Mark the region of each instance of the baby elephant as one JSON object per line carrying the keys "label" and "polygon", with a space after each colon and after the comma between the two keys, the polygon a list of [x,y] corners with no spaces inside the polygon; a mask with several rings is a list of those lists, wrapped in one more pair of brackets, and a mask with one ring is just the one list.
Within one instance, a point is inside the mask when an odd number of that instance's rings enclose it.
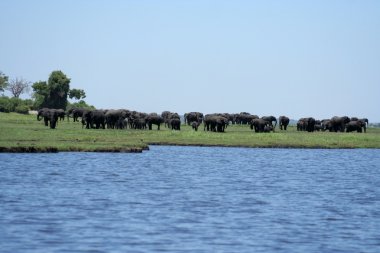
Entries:
{"label": "baby elephant", "polygon": [[170,120],[171,129],[174,130],[180,130],[181,123],[180,119],[175,118]]}
{"label": "baby elephant", "polygon": [[262,132],[267,132],[267,133],[271,131],[273,131],[273,127],[268,125],[267,124],[264,128],[264,131]]}
{"label": "baby elephant", "polygon": [[192,121],[194,122],[191,122],[192,130],[193,128],[196,132],[197,131],[200,124],[200,123],[196,121]]}

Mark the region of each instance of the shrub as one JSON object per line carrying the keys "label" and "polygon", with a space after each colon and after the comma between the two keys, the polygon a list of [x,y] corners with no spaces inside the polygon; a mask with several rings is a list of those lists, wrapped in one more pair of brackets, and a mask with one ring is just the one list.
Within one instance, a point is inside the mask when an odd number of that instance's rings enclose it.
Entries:
{"label": "shrub", "polygon": [[6,96],[0,96],[0,112],[11,112],[28,113],[28,112],[32,105],[33,101],[29,99],[25,99],[25,100],[19,98],[15,98],[15,97],[10,98]]}
{"label": "shrub", "polygon": [[15,112],[16,107],[17,107],[23,103],[22,99],[14,97],[10,98],[9,97],[10,112]]}
{"label": "shrub", "polygon": [[67,111],[68,110],[72,108],[78,108],[93,109],[97,109],[94,106],[90,105],[87,104],[84,100],[80,100],[79,102],[72,103],[68,103],[67,107]]}
{"label": "shrub", "polygon": [[9,113],[11,108],[11,104],[8,97],[3,96],[1,97],[0,98],[0,112],[5,112]]}
{"label": "shrub", "polygon": [[28,114],[29,110],[29,107],[26,105],[20,105],[16,107],[15,110],[16,113],[24,114]]}

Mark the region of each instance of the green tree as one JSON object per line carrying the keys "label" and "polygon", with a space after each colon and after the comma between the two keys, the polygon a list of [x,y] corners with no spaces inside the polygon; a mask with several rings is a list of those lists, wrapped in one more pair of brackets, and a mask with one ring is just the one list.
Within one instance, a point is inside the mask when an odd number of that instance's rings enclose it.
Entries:
{"label": "green tree", "polygon": [[71,99],[76,98],[74,99],[80,100],[81,98],[85,98],[86,96],[85,92],[83,91],[85,90],[79,89],[71,89],[69,92],[69,98]]}
{"label": "green tree", "polygon": [[0,71],[0,92],[4,92],[8,85],[8,77],[7,75],[6,77],[4,73]]}
{"label": "green tree", "polygon": [[48,80],[48,85],[49,93],[48,97],[46,101],[46,107],[51,108],[62,109],[66,109],[67,103],[67,99],[68,93],[70,89],[70,79],[61,71],[53,71],[50,76]]}
{"label": "green tree", "polygon": [[67,103],[67,98],[70,88],[69,83],[70,85],[70,79],[61,71],[53,71],[50,75],[47,83],[44,81],[40,81],[33,84],[32,87],[34,92],[33,96],[35,99],[35,107],[40,108],[44,107],[51,108],[62,109],[66,109]]}
{"label": "green tree", "polygon": [[66,109],[68,105],[68,96],[71,100],[73,98],[78,100],[86,97],[85,91],[81,89],[70,89],[70,79],[61,71],[53,71],[50,75],[48,81],[42,81],[36,82],[32,85],[34,102],[33,108],[35,109],[44,108],[42,107],[61,109]]}
{"label": "green tree", "polygon": [[47,98],[49,94],[49,91],[48,86],[46,81],[38,81],[40,82],[36,82],[32,85],[33,93],[32,97],[34,98],[34,108],[37,109],[45,107],[45,98]]}

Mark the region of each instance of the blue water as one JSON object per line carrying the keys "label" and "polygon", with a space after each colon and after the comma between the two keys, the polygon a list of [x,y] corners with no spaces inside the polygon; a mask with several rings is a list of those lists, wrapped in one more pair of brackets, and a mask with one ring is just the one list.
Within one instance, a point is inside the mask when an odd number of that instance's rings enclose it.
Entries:
{"label": "blue water", "polygon": [[32,252],[335,252],[380,252],[380,150],[330,150],[218,148],[152,146],[151,150],[140,154],[94,153],[20,154],[0,154],[0,253]]}

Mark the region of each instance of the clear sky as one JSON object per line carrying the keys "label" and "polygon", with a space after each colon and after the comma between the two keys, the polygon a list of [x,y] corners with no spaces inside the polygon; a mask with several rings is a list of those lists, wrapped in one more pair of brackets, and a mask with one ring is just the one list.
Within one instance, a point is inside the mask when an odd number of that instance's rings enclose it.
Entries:
{"label": "clear sky", "polygon": [[146,112],[160,112],[167,110],[183,113],[191,111],[212,112],[238,112],[245,111],[259,115],[286,115],[294,119],[312,116],[319,119],[340,115],[367,117],[373,122],[380,122],[380,1],[374,0],[262,1],[152,0],[118,1],[114,0],[94,1],[76,0],[56,1],[2,0],[0,4],[0,70],[11,78],[22,77],[33,82],[47,79],[52,70],[62,70],[71,80],[71,87],[84,89],[87,95],[86,101],[98,108],[124,108]]}

